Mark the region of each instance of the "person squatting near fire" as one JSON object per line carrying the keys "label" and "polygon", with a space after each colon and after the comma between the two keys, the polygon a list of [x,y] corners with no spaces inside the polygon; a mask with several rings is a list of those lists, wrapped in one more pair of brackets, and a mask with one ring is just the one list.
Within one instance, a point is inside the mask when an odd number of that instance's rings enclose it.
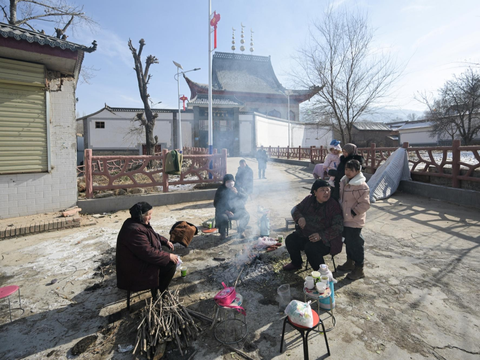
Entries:
{"label": "person squatting near fire", "polygon": [[328,174],[335,177],[334,182],[334,186],[332,190],[332,197],[338,200],[339,198],[340,189],[339,185],[341,180],[345,174],[345,164],[350,160],[354,159],[359,161],[362,167],[364,163],[364,158],[360,155],[357,154],[357,146],[351,143],[348,143],[344,145],[342,152],[344,154],[340,156],[340,160],[337,166],[337,170],[329,170]]}
{"label": "person squatting near fire", "polygon": [[162,244],[173,250],[174,246],[169,240],[155,232],[150,223],[153,211],[151,205],[146,202],[139,202],[129,209],[131,217],[124,222],[117,238],[116,253],[117,288],[133,292],[150,289],[154,300],[157,296],[157,291],[164,292],[168,287],[176,271],[176,265],[179,260],[177,255],[162,250]]}
{"label": "person squatting near fire", "polygon": [[340,182],[340,202],[343,210],[344,226],[343,234],[345,241],[347,256],[347,261],[336,268],[341,271],[351,271],[346,277],[352,280],[356,280],[365,277],[363,270],[364,262],[364,239],[361,233],[362,228],[365,224],[367,211],[370,207],[370,191],[365,177],[361,171],[361,163],[357,160],[349,160],[345,165],[345,174]]}
{"label": "person squatting near fire", "polygon": [[341,207],[337,200],[331,198],[331,188],[328,182],[322,179],[318,179],[313,184],[311,188],[311,195],[308,196],[292,209],[292,217],[295,222],[295,232],[287,236],[285,241],[287,250],[290,254],[291,262],[283,267],[284,270],[289,271],[302,268],[302,262],[301,251],[304,250],[308,261],[314,271],[318,270],[320,265],[324,263],[323,257],[328,254],[335,255],[341,252],[343,243],[342,242],[343,220]]}
{"label": "person squatting near fire", "polygon": [[[342,152],[342,149],[339,141],[334,139],[331,142],[329,146],[329,153],[325,158],[324,162],[316,165],[313,171],[313,175],[315,179],[324,179],[324,173],[330,170],[336,170],[339,163],[339,159]],[[329,180],[329,184],[334,187],[334,181],[335,177],[330,175]]]}
{"label": "person squatting near fire", "polygon": [[248,196],[244,190],[236,188],[234,178],[232,174],[226,174],[223,179],[223,183],[217,190],[214,197],[215,217],[216,226],[219,230],[220,236],[223,241],[226,237],[227,228],[230,220],[238,220],[237,231],[241,238],[245,238],[245,234],[244,232],[250,219],[250,215],[245,208],[245,203]]}
{"label": "person squatting near fire", "polygon": [[248,195],[252,194],[253,190],[253,171],[247,164],[245,159],[240,160],[238,169],[235,178],[235,183],[236,187],[244,190]]}

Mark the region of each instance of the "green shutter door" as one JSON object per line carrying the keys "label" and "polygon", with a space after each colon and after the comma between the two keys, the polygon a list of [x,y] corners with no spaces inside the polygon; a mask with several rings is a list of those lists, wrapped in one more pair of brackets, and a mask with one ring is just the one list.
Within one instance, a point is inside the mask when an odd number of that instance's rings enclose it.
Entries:
{"label": "green shutter door", "polygon": [[44,172],[48,170],[47,134],[46,117],[46,103],[44,85],[44,69],[42,65],[33,64],[4,59],[0,59],[1,68],[0,73],[0,174],[17,173]]}

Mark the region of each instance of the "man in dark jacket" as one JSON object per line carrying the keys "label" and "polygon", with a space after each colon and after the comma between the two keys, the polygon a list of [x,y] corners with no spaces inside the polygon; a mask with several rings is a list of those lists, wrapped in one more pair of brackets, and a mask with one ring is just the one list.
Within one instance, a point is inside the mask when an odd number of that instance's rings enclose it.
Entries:
{"label": "man in dark jacket", "polygon": [[237,173],[235,177],[235,183],[236,187],[242,189],[249,195],[253,192],[253,170],[246,164],[246,160],[242,159],[243,160],[240,160],[238,169]]}
{"label": "man in dark jacket", "polygon": [[265,174],[266,166],[267,168],[268,155],[266,151],[262,145],[257,151],[255,157],[257,159],[258,163],[258,175],[259,179],[266,179]]}
{"label": "man in dark jacket", "polygon": [[286,237],[286,246],[291,258],[291,262],[283,267],[284,270],[289,271],[302,268],[302,262],[301,251],[304,250],[308,261],[314,271],[318,271],[320,264],[324,263],[323,257],[328,254],[335,255],[341,252],[342,246],[342,241],[343,221],[342,210],[338,201],[330,197],[331,189],[327,181],[321,179],[317,179],[312,186],[310,195],[292,209],[292,217],[296,224],[296,231]]}
{"label": "man in dark jacket", "polygon": [[214,200],[216,225],[223,241],[226,237],[226,231],[230,220],[238,220],[238,224],[237,231],[243,239],[245,236],[244,232],[248,224],[250,217],[249,213],[245,210],[245,203],[247,199],[247,194],[241,189],[237,189],[235,186],[234,176],[230,174],[226,174],[223,179],[223,183],[216,191]]}
{"label": "man in dark jacket", "polygon": [[348,161],[353,159],[359,161],[362,167],[364,163],[364,158],[360,155],[357,154],[357,146],[351,143],[347,143],[342,150],[343,155],[340,156],[340,161],[338,165],[336,170],[329,170],[328,173],[331,176],[335,176],[334,183],[334,187],[332,190],[332,197],[337,200],[339,199],[340,195],[340,181],[345,174],[345,166]]}
{"label": "man in dark jacket", "polygon": [[152,206],[145,202],[141,202],[134,205],[130,210],[131,217],[125,221],[120,231],[117,239],[116,254],[116,261],[117,283],[118,288],[133,292],[150,289],[155,299],[158,289],[161,293],[166,290],[176,270],[176,264],[179,259],[177,255],[162,250],[161,245],[165,245],[173,250],[173,244],[168,240],[154,231],[150,224],[152,212]]}

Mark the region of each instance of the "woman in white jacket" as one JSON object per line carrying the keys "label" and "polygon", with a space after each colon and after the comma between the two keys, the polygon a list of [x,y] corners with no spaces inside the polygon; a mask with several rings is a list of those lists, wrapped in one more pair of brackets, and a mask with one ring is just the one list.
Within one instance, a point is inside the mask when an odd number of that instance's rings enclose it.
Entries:
{"label": "woman in white jacket", "polygon": [[340,181],[340,202],[342,207],[344,220],[344,234],[347,256],[347,262],[337,267],[341,271],[351,271],[346,277],[352,280],[356,280],[365,277],[363,270],[364,260],[364,239],[361,233],[362,228],[365,224],[367,211],[370,207],[370,195],[369,187],[364,176],[361,171],[361,166],[359,160],[349,160],[345,166],[345,174]]}

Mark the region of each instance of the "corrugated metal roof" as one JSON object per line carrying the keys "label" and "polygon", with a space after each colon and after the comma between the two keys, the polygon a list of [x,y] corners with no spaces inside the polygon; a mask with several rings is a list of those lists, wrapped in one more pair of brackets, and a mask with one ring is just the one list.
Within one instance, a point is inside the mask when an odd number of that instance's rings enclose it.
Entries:
{"label": "corrugated metal roof", "polygon": [[74,51],[81,50],[89,53],[95,51],[97,47],[97,42],[93,40],[91,48],[86,46],[77,44],[64,40],[58,38],[22,28],[4,23],[0,23],[0,35],[6,38],[13,38],[17,40],[25,40],[30,43],[37,43],[41,45],[47,45],[53,48],[70,49],[68,50]]}
{"label": "corrugated metal roof", "polygon": [[398,129],[399,131],[409,129],[424,128],[432,126],[432,122],[426,121],[421,121],[419,122],[408,122]]}
{"label": "corrugated metal roof", "polygon": [[358,121],[360,122],[356,122],[352,125],[358,130],[373,130],[377,131],[380,130],[387,131],[391,131],[392,129],[388,126],[383,123],[376,122],[370,121]]}

